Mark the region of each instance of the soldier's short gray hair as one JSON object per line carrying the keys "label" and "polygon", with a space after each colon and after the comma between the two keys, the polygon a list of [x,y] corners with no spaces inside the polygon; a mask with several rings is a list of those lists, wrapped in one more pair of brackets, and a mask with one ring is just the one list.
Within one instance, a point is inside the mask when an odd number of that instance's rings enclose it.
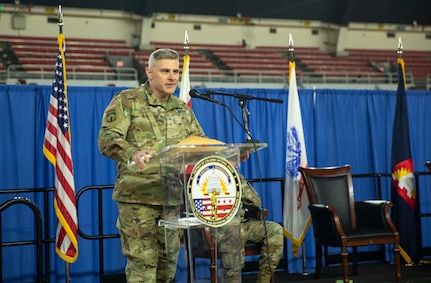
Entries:
{"label": "soldier's short gray hair", "polygon": [[158,49],[152,52],[148,60],[148,66],[151,67],[154,63],[155,62],[162,59],[179,59],[179,55],[178,52],[172,49],[164,48],[166,49]]}

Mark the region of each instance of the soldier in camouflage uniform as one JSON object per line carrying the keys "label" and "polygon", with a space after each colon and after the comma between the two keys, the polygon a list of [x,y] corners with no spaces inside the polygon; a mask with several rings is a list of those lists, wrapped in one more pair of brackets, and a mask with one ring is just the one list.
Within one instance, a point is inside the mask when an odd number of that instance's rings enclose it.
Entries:
{"label": "soldier in camouflage uniform", "polygon": [[171,229],[167,237],[173,250],[166,251],[165,244],[165,228],[158,226],[159,220],[169,218],[178,218],[179,206],[167,207],[163,205],[164,200],[159,161],[150,158],[153,153],[167,146],[175,144],[190,136],[205,136],[203,131],[191,109],[180,99],[173,95],[177,87],[179,79],[179,56],[176,51],[169,49],[160,49],[155,51],[150,55],[146,72],[148,80],[145,84],[139,87],[121,91],[114,96],[104,113],[98,140],[99,149],[101,153],[117,162],[117,176],[112,198],[117,202],[119,215],[117,222],[122,245],[122,252],[127,259],[125,271],[128,283],[165,283],[174,280],[180,244],[178,231]]}
{"label": "soldier in camouflage uniform", "polygon": [[[283,229],[281,225],[275,222],[269,221],[262,221],[264,211],[261,207],[261,201],[258,194],[249,182],[248,183],[241,174],[241,183],[242,193],[240,214],[241,212],[241,220],[240,231],[242,243],[236,243],[235,237],[230,236],[229,230],[235,227],[235,225],[227,225],[217,229],[216,237],[219,244],[219,249],[222,254],[222,258],[225,271],[225,282],[230,283],[239,282],[241,275],[241,270],[244,266],[244,246],[247,241],[251,241],[262,244],[261,255],[259,261],[259,268],[257,276],[257,283],[270,283],[274,271],[278,265],[283,251],[284,241]],[[238,262],[238,252],[241,256],[241,262]],[[237,251],[235,247],[240,247],[241,251]],[[233,236],[236,231],[232,231]]]}

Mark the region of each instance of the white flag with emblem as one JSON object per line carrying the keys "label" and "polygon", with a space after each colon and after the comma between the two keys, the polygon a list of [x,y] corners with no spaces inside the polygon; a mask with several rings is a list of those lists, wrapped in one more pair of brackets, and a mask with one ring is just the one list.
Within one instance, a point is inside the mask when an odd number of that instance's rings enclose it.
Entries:
{"label": "white flag with emblem", "polygon": [[285,183],[283,218],[283,224],[286,236],[291,240],[293,245],[292,252],[295,256],[299,256],[299,248],[303,241],[307,230],[311,222],[311,217],[308,208],[309,202],[300,172],[298,170],[298,166],[307,167],[307,158],[299,99],[296,81],[295,62],[289,62],[289,90],[288,101],[287,122],[286,145]]}

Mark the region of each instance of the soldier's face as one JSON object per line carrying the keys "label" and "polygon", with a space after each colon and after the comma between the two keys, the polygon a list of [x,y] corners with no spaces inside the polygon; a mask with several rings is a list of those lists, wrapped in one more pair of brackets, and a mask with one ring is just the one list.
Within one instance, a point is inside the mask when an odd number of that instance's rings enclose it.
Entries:
{"label": "soldier's face", "polygon": [[149,80],[150,86],[153,91],[154,95],[161,100],[166,100],[170,95],[174,93],[178,85],[179,77],[179,60],[162,59],[157,61],[151,66],[146,69],[146,73]]}

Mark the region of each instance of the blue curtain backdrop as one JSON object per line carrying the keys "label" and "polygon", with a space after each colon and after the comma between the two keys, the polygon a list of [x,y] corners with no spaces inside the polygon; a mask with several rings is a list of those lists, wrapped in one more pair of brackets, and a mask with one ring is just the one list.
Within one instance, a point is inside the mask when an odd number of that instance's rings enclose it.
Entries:
{"label": "blue curtain backdrop", "polygon": [[[353,174],[380,173],[389,173],[396,91],[366,90],[300,89],[299,93],[309,166],[326,166],[351,164]],[[0,85],[0,173],[0,190],[53,187],[54,173],[52,166],[42,154],[42,147],[51,87],[32,85]],[[100,155],[97,146],[97,137],[103,112],[113,95],[123,88],[113,87],[69,87],[68,92],[76,191],[91,185],[113,184],[116,174],[114,162]],[[268,148],[263,149],[251,155],[249,160],[242,165],[241,172],[248,178],[284,178],[285,148],[288,89],[217,89],[217,91],[250,95],[254,97],[280,99],[285,103],[274,103],[250,99],[246,104],[251,135],[254,139],[268,144]],[[236,98],[220,95],[212,95],[232,109],[234,116],[226,107],[193,98],[193,109],[208,136],[229,143],[241,143],[247,139],[242,126],[241,109]],[[431,159],[431,91],[407,91],[412,155],[416,172],[426,172],[424,162]],[[35,250],[33,246],[3,247],[3,282],[29,282],[35,279]],[[8,208],[2,215],[2,242],[35,239],[34,219],[29,209],[20,205]],[[70,266],[72,279],[77,282],[97,282],[99,267],[97,243],[79,237],[79,258]],[[89,235],[97,233],[97,194],[88,193],[78,201],[78,218],[80,229]],[[262,188],[256,184],[263,200],[263,206],[270,209],[270,220],[282,222],[282,206],[279,187],[265,184]],[[121,273],[126,262],[122,256],[118,239],[109,240],[105,252],[105,273]],[[116,233],[115,222],[117,211],[109,193],[102,196],[105,203],[103,211],[105,220],[103,224],[105,234]],[[378,198],[374,179],[354,180],[356,199]],[[419,180],[421,190],[419,200],[422,213],[431,213],[431,178],[423,175]],[[65,264],[55,253],[53,244],[50,253],[51,282],[63,282],[65,275]],[[311,229],[306,236],[307,269],[314,267],[315,253]],[[302,272],[302,258],[296,258],[290,254],[291,243],[286,241],[288,248],[289,273]],[[422,246],[431,246],[431,220],[422,220]],[[49,237],[54,238],[56,220],[50,198],[49,208]],[[43,210],[43,197],[35,193],[25,194]],[[387,179],[383,185],[383,198],[390,199],[390,183]],[[181,263],[179,270],[179,282],[184,282],[185,264]],[[0,204],[16,196],[12,194],[0,195]]]}

